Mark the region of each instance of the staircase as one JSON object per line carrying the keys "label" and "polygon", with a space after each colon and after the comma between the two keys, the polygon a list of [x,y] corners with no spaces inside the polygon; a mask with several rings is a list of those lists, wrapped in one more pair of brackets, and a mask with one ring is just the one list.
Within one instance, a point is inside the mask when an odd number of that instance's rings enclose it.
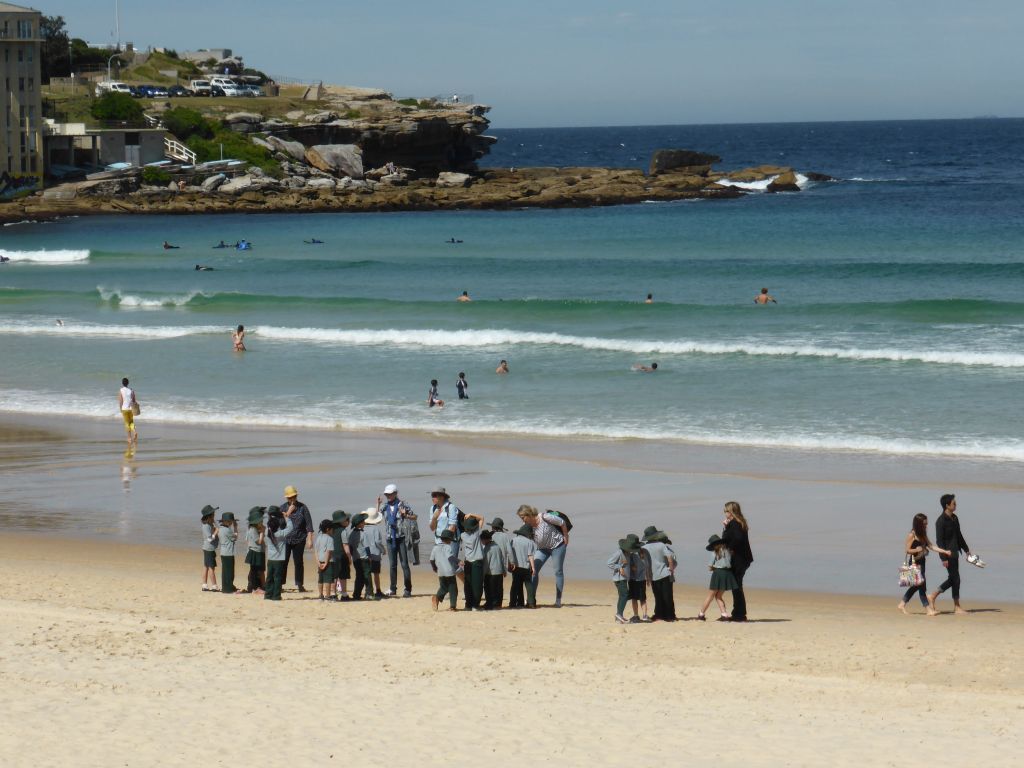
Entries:
{"label": "staircase", "polygon": [[165,137],[164,141],[165,145],[165,156],[195,166],[197,158],[196,153],[173,138]]}

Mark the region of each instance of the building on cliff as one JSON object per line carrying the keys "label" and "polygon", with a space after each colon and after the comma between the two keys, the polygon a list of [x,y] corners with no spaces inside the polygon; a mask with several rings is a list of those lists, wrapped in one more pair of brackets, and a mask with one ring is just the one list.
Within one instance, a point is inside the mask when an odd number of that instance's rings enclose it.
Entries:
{"label": "building on cliff", "polygon": [[41,13],[30,8],[0,2],[0,84],[3,88],[0,98],[0,200],[41,188],[43,168],[40,155],[42,146],[41,130],[42,112],[40,73],[41,43],[40,29]]}

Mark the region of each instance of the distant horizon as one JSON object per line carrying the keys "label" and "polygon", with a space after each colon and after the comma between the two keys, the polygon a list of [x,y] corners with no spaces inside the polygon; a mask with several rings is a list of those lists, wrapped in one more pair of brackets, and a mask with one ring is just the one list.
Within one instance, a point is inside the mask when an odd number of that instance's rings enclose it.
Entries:
{"label": "distant horizon", "polygon": [[771,121],[692,122],[684,123],[634,123],[591,125],[557,125],[542,126],[538,125],[506,126],[491,124],[489,130],[565,130],[619,128],[658,128],[681,127],[735,126],[776,125],[876,123],[919,122],[959,122],[993,120],[1024,120],[1024,116],[980,115],[969,117],[886,118],[847,119],[841,120],[805,120]]}

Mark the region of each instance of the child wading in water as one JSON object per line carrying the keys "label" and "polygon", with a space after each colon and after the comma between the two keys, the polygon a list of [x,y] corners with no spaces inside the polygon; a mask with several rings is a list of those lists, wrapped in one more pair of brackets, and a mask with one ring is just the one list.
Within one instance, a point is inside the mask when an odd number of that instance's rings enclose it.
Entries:
{"label": "child wading in water", "polygon": [[726,621],[730,619],[723,596],[724,591],[731,591],[738,588],[738,583],[731,570],[731,554],[724,542],[718,535],[712,535],[708,541],[707,550],[714,552],[709,567],[711,574],[708,595],[697,618],[702,621],[706,620],[705,613],[713,599],[717,602],[721,615],[719,621]]}
{"label": "child wading in water", "polygon": [[444,408],[444,401],[439,397],[438,386],[438,381],[434,378],[431,382],[428,392],[427,401],[428,407],[433,407]]}
{"label": "child wading in water", "polygon": [[202,547],[204,564],[202,588],[203,591],[218,591],[216,572],[216,553],[217,531],[213,524],[215,513],[219,508],[207,504],[201,511],[202,535]]}
{"label": "child wading in water", "polygon": [[245,561],[249,566],[247,586],[243,593],[250,593],[263,594],[265,565],[263,517],[266,507],[254,507],[250,509],[248,520],[248,526],[246,538],[247,550]]}
{"label": "child wading in water", "polygon": [[466,379],[466,374],[463,372],[459,372],[456,384],[457,393],[460,400],[465,399],[469,399],[468,390],[468,383]]}

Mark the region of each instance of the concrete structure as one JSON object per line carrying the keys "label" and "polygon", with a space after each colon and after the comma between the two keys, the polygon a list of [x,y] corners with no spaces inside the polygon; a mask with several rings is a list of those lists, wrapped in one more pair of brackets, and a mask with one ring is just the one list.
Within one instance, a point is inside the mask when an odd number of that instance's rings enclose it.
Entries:
{"label": "concrete structure", "polygon": [[137,167],[165,159],[165,130],[157,128],[126,128],[92,129],[81,123],[62,124],[47,120],[44,140],[47,175],[62,176],[73,167],[94,171],[115,163],[127,162]]}
{"label": "concrete structure", "polygon": [[42,109],[40,71],[41,45],[40,27],[41,13],[33,9],[0,2],[0,121],[0,200],[40,189],[43,175],[42,148]]}
{"label": "concrete structure", "polygon": [[232,50],[226,48],[222,49],[200,49],[196,51],[188,51],[181,54],[182,59],[196,63],[201,63],[213,59],[218,62],[232,57]]}

